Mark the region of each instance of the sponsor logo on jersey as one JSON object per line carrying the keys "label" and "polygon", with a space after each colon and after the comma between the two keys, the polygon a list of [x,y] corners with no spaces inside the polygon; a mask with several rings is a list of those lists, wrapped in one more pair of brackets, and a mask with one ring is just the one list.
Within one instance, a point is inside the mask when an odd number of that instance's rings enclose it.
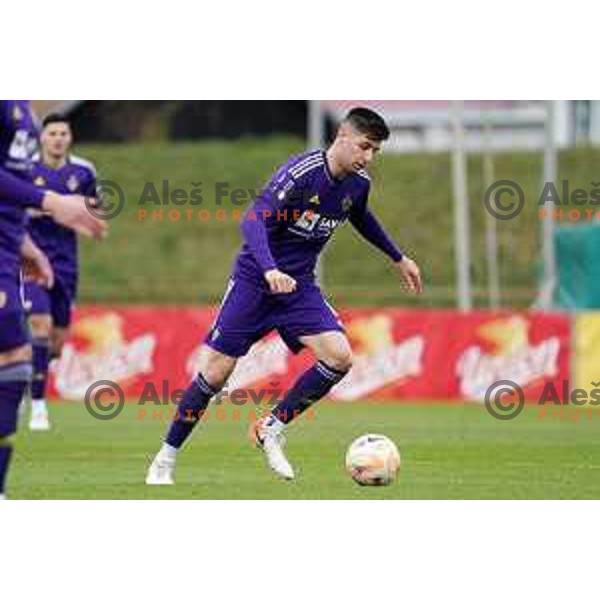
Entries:
{"label": "sponsor logo on jersey", "polygon": [[327,237],[331,235],[340,224],[341,220],[317,213],[315,213],[313,209],[309,209],[304,211],[298,220],[294,223],[294,227],[305,232],[314,233],[315,237]]}
{"label": "sponsor logo on jersey", "polygon": [[34,179],[34,185],[38,186],[39,187],[43,187],[46,185],[46,181],[44,177],[40,175]]}
{"label": "sponsor logo on jersey", "polygon": [[327,216],[321,216],[318,226],[319,230],[325,233],[331,233],[338,227],[340,223],[340,219],[331,218]]}

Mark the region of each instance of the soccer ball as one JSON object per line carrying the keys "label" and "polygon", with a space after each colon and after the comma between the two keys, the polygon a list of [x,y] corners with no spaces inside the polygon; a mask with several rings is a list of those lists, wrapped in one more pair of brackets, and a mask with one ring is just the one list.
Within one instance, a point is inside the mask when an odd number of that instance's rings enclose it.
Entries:
{"label": "soccer ball", "polygon": [[395,443],[385,436],[377,434],[366,434],[356,439],[348,448],[345,461],[347,471],[357,484],[368,486],[379,486],[388,485],[396,479],[400,466],[401,461],[399,451]]}

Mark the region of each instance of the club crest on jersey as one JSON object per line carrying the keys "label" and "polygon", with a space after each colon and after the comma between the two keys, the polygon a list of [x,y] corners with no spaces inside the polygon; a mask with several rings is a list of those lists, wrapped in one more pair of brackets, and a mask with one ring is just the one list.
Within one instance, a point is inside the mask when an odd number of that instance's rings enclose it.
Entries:
{"label": "club crest on jersey", "polygon": [[46,185],[46,181],[44,177],[40,175],[34,179],[34,185],[39,187],[43,187]]}
{"label": "club crest on jersey", "polygon": [[316,195],[309,199],[309,204],[318,205],[316,206],[320,205],[320,200],[318,195]]}
{"label": "club crest on jersey", "polygon": [[70,192],[73,193],[77,190],[79,186],[79,182],[77,178],[73,175],[67,180],[66,185]]}
{"label": "club crest on jersey", "polygon": [[13,108],[12,113],[12,119],[16,122],[18,122],[22,120],[24,116],[23,112],[19,106],[15,105]]}
{"label": "club crest on jersey", "polygon": [[347,197],[343,199],[342,204],[342,210],[345,212],[349,212],[352,207],[353,202],[351,197]]}

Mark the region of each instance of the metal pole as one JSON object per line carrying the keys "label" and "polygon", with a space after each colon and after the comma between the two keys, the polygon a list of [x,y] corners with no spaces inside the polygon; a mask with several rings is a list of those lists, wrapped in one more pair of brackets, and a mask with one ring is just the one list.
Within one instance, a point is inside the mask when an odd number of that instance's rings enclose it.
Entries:
{"label": "metal pole", "polygon": [[592,146],[596,146],[600,145],[600,101],[596,100],[592,100],[590,106],[590,129],[589,136],[590,142]]}
{"label": "metal pole", "polygon": [[[490,309],[498,309],[500,306],[500,283],[498,253],[497,230],[497,221],[486,209],[485,217],[486,251],[488,283],[488,296]],[[492,142],[492,125],[489,116],[484,113],[483,134],[483,181],[486,188],[491,185],[495,181],[494,162],[493,151],[491,146]]]}
{"label": "metal pole", "polygon": [[315,100],[310,100],[308,103],[308,126],[307,135],[308,147],[309,149],[321,147],[324,142],[324,119],[321,101]]}
{"label": "metal pole", "polygon": [[[309,149],[323,147],[324,143],[324,116],[321,101],[317,100],[310,100],[308,103],[308,116],[307,139]],[[317,261],[316,274],[317,280],[320,285],[324,285],[324,268],[322,255]]]}
{"label": "metal pole", "polygon": [[[552,210],[547,210],[548,214],[542,219],[542,250],[544,269],[544,277],[538,306],[545,310],[549,310],[552,306],[556,281],[556,261],[554,243],[555,224],[552,215]],[[543,175],[544,183],[557,181],[557,174],[558,160],[555,133],[555,101],[546,101],[546,107],[547,111],[545,127],[545,141]]]}
{"label": "metal pole", "polygon": [[467,190],[467,170],[463,121],[463,101],[452,101],[452,121],[454,137],[454,145],[452,159],[453,177],[454,213],[455,237],[455,252],[458,296],[457,300],[458,308],[463,311],[469,311],[472,307],[472,299],[470,269],[471,264],[470,253],[470,232]]}

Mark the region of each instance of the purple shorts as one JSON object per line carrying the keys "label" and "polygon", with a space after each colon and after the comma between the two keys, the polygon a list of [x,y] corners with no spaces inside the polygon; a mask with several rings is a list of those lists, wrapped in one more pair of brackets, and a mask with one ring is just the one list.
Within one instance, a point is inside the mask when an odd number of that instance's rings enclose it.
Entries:
{"label": "purple shorts", "polygon": [[23,305],[20,281],[7,278],[0,278],[0,352],[5,352],[30,343],[30,338]]}
{"label": "purple shorts", "polygon": [[231,279],[222,302],[219,313],[205,342],[210,347],[226,355],[233,357],[243,357],[250,349],[252,345],[275,329],[292,352],[299,353],[304,347],[299,338],[303,336],[314,335],[329,331],[345,331],[334,309],[325,300],[319,287],[313,283],[300,285],[295,292],[288,294],[273,294],[264,286],[259,286],[242,278]]}
{"label": "purple shorts", "polygon": [[69,285],[57,278],[53,289],[47,289],[35,283],[26,283],[24,287],[25,291],[25,299],[28,306],[28,313],[38,315],[50,315],[54,326],[59,327],[66,328],[70,326],[75,296],[75,285]]}

